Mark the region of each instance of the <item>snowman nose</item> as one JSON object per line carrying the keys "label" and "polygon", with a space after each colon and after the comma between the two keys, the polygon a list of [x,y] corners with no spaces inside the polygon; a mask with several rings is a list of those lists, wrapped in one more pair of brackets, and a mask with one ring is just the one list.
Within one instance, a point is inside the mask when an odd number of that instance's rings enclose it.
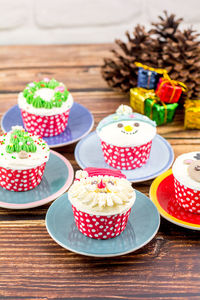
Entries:
{"label": "snowman nose", "polygon": [[124,125],[124,130],[128,132],[129,132],[133,130],[133,127],[129,125],[125,126]]}

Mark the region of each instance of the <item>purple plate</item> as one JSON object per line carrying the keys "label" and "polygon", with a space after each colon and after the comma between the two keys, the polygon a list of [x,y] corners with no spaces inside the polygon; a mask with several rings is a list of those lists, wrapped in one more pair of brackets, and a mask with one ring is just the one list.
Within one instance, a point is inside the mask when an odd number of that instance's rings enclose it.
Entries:
{"label": "purple plate", "polygon": [[[60,147],[74,143],[86,136],[92,129],[94,122],[93,116],[89,110],[83,106],[75,102],[74,103],[70,111],[69,117],[68,124],[64,132],[56,136],[52,137],[46,137],[42,138],[48,143],[51,149],[52,148]],[[17,104],[11,108],[3,115],[1,123],[1,127],[4,132],[10,131],[12,126],[19,125],[24,127],[22,119],[20,110]]]}

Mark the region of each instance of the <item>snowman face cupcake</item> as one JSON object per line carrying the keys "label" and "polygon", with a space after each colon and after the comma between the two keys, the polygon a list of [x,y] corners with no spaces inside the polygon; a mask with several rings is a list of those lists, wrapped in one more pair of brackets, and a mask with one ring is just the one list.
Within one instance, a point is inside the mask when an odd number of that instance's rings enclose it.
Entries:
{"label": "snowman face cupcake", "polygon": [[172,168],[172,171],[175,178],[182,184],[189,188],[200,191],[200,152],[191,152],[189,153],[183,154],[178,157],[175,162]]}
{"label": "snowman face cupcake", "polygon": [[179,156],[176,160],[172,168],[173,176],[174,174],[174,179],[175,197],[180,206],[187,210],[191,212],[200,213],[200,152],[191,152]]}
{"label": "snowman face cupcake", "polygon": [[100,138],[105,161],[111,166],[115,168],[122,169],[130,170],[135,168],[140,167],[145,164],[150,155],[151,145],[152,141],[156,134],[156,126],[155,122],[151,120],[147,117],[143,115],[137,113],[133,113],[131,107],[124,105],[120,105],[115,114],[109,116],[105,118],[98,124],[97,129],[97,133]]}
{"label": "snowman face cupcake", "polygon": [[122,120],[104,126],[99,133],[100,138],[104,141],[110,144],[118,146],[137,146],[142,145],[152,140],[154,137],[156,133],[156,127],[155,127],[148,123],[143,121],[138,120],[134,120],[134,116],[131,121],[126,120]]}

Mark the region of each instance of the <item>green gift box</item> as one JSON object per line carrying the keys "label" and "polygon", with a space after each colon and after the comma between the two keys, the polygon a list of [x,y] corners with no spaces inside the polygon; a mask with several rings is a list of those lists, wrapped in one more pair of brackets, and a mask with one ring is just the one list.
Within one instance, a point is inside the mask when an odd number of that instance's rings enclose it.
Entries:
{"label": "green gift box", "polygon": [[160,102],[157,100],[150,99],[146,99],[145,101],[144,114],[150,118],[151,119],[155,121],[158,126],[163,124],[172,122],[175,114],[176,108],[178,107],[178,103],[172,103],[168,104],[161,102]]}

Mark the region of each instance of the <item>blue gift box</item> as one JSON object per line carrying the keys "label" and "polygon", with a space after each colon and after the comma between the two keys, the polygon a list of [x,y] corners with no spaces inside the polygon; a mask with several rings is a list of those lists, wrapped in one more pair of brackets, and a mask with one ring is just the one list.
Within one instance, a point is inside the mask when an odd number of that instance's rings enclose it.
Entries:
{"label": "blue gift box", "polygon": [[147,89],[153,89],[155,90],[157,86],[159,79],[162,75],[154,71],[147,70],[141,67],[139,67],[138,74],[138,82],[137,86],[140,87]]}

